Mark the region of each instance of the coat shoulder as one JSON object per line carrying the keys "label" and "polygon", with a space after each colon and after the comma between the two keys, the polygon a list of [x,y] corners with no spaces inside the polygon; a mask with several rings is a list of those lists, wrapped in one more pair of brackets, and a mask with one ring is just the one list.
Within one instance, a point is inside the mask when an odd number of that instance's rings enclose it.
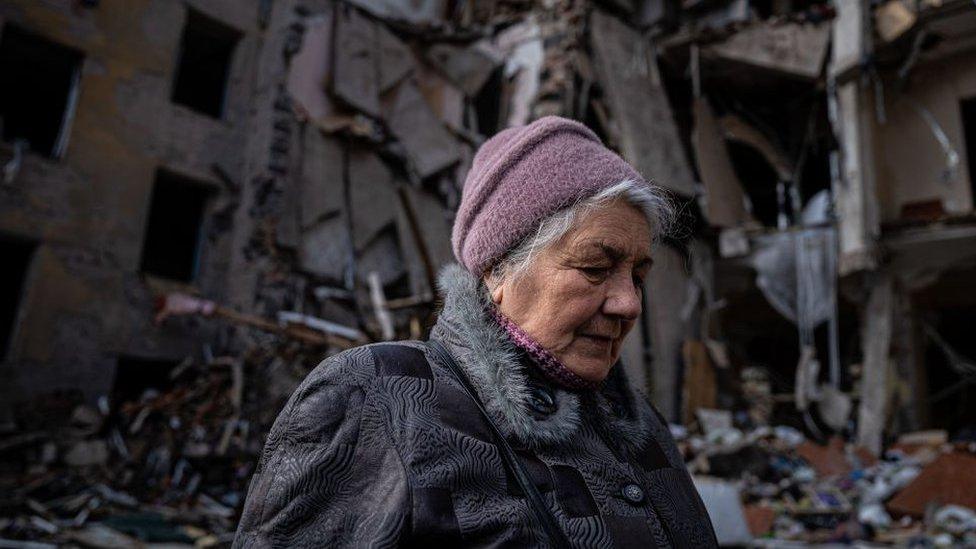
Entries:
{"label": "coat shoulder", "polygon": [[[383,377],[401,375],[432,378],[423,342],[415,341],[376,343],[352,348],[326,358],[308,374],[296,389],[285,406],[269,436],[270,441],[281,436],[298,431],[305,434],[305,438],[319,439],[328,433],[320,432],[310,433],[305,431],[322,431],[343,422],[347,422],[363,413],[363,406],[368,396],[376,397],[375,382]],[[381,393],[389,393],[390,387]]]}
{"label": "coat shoulder", "polygon": [[378,375],[388,375],[398,373],[389,369],[397,367],[397,362],[405,365],[408,361],[422,363],[427,361],[424,342],[420,341],[398,341],[396,342],[372,343],[346,350],[326,358],[308,374],[301,386],[313,386],[318,383],[342,380],[345,383],[352,383],[362,386],[368,385]]}
{"label": "coat shoulder", "polygon": [[296,390],[296,394],[306,394],[315,392],[318,388],[328,385],[348,385],[367,390],[378,377],[394,375],[426,376],[429,369],[424,344],[419,341],[400,341],[368,344],[346,350],[326,358],[310,372]]}
{"label": "coat shoulder", "polygon": [[409,510],[409,484],[396,448],[392,446],[370,396],[377,367],[370,345],[351,349],[325,359],[305,379],[294,392],[269,433],[262,456],[251,483],[234,546],[355,546],[363,539],[378,545],[396,545]]}

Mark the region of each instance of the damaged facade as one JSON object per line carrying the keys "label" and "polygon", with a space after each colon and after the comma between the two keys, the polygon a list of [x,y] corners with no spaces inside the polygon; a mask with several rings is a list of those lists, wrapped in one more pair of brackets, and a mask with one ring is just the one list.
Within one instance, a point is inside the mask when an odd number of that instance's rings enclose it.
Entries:
{"label": "damaged facade", "polygon": [[[705,222],[716,237],[715,276],[718,322],[709,336],[720,340],[734,363],[764,368],[780,401],[792,400],[807,426],[842,431],[852,419],[857,441],[878,455],[892,435],[921,428],[940,427],[963,436],[972,429],[973,412],[965,357],[975,353],[964,333],[973,304],[957,281],[971,278],[976,244],[972,238],[974,177],[969,172],[976,140],[971,107],[976,90],[969,44],[976,19],[972,3],[935,3],[913,6],[891,1],[871,9],[857,3],[840,3],[775,14],[705,46],[698,42],[688,46],[692,84],[691,146],[705,193],[698,196]],[[853,415],[835,413],[853,406]],[[671,50],[677,59],[683,45]]]}
{"label": "damaged facade", "polygon": [[[0,448],[44,454],[50,466],[118,463],[114,486],[92,489],[93,499],[153,478],[147,498],[202,506],[200,526],[226,542],[264,431],[296,383],[326,354],[367,341],[424,337],[436,308],[436,272],[451,260],[450,227],[464,178],[478,144],[498,130],[553,113],[583,121],[649,179],[668,189],[678,212],[677,228],[658,247],[642,319],[628,340],[622,363],[671,422],[705,426],[699,409],[735,410],[739,428],[786,424],[824,442],[838,432],[877,457],[898,433],[943,427],[955,438],[972,438],[976,346],[967,335],[976,312],[967,284],[976,272],[976,219],[973,215],[976,159],[976,6],[970,0],[860,2],[846,1],[497,0],[489,2],[322,0],[158,0],[45,3],[9,0],[0,5],[3,141],[0,145],[0,252],[7,259],[0,307],[0,416],[5,430],[39,432],[81,414],[65,437],[39,436]],[[42,515],[59,537],[70,534],[55,518],[81,507]],[[200,460],[209,459],[235,473],[219,480]],[[53,410],[51,418],[33,413],[38,402]]]}
{"label": "damaged facade", "polygon": [[[89,401],[112,390],[115,373],[133,361],[177,362],[216,335],[210,326],[188,326],[159,330],[146,315],[161,288],[185,285],[222,293],[230,266],[229,206],[236,200],[231,184],[238,185],[247,169],[248,120],[261,43],[254,18],[238,9],[236,2],[180,5],[161,2],[143,2],[122,7],[99,2],[38,5],[33,2],[4,2],[0,9],[0,64],[5,75],[2,96],[3,143],[0,150],[4,171],[0,202],[0,230],[5,258],[2,322],[3,360],[0,388],[5,405],[57,390],[78,391]],[[219,75],[204,82],[193,75],[202,73]]]}

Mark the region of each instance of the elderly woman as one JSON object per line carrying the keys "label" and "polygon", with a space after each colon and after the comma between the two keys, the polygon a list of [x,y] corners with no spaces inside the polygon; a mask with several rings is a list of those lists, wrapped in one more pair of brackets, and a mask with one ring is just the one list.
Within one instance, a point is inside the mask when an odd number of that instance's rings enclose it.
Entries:
{"label": "elderly woman", "polygon": [[657,192],[581,123],[548,116],[526,126],[504,130],[480,147],[466,181],[453,232],[453,248],[460,265],[446,267],[439,278],[444,305],[429,341],[375,344],[349,350],[324,360],[298,388],[275,423],[253,479],[235,542],[235,546],[392,546],[436,543],[440,546],[665,547],[716,546],[712,526],[663,419],[627,381],[618,360],[623,340],[641,314],[643,285],[651,265],[652,243],[668,210]]}

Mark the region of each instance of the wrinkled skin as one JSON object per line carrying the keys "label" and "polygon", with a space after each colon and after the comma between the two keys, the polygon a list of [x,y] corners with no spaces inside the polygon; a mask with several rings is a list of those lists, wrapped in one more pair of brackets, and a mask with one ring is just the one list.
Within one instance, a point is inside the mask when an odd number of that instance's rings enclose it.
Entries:
{"label": "wrinkled skin", "polygon": [[645,216],[636,208],[622,201],[615,201],[591,211],[578,218],[573,228],[562,238],[537,254],[524,275],[497,280],[490,275],[485,279],[493,301],[501,312],[557,357],[569,369],[586,380],[603,381],[619,357],[623,339],[633,327],[642,310],[643,281],[650,269],[651,232]]}

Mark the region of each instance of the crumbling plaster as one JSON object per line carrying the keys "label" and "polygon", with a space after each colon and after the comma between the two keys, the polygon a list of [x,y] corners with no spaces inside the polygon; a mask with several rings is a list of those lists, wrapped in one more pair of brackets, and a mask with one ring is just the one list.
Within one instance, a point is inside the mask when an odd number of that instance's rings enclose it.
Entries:
{"label": "crumbling plaster", "polygon": [[[976,97],[976,58],[969,52],[921,64],[912,71],[908,88],[900,95],[889,90],[885,106],[886,121],[882,124],[875,120],[876,147],[875,152],[882,221],[898,220],[902,207],[908,203],[941,198],[946,213],[959,215],[970,212],[974,207],[960,108],[960,100]],[[941,127],[959,158],[959,165],[947,180],[942,179],[947,166],[946,156],[928,124],[914,107],[913,103],[928,110]]]}

